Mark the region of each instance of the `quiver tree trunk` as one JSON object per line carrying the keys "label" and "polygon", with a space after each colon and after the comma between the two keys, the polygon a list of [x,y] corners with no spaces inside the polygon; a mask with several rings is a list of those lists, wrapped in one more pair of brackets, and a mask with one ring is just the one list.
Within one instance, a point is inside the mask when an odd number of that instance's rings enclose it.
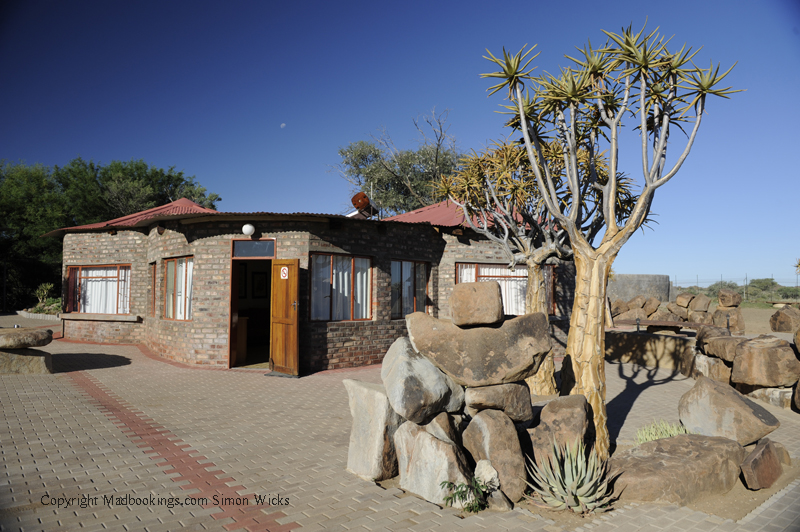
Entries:
{"label": "quiver tree trunk", "polygon": [[[540,312],[548,316],[547,299],[547,292],[545,284],[545,279],[541,265],[538,261],[530,260],[527,264],[528,277],[527,281],[526,304],[526,314]],[[552,350],[542,362],[536,374],[525,379],[532,394],[546,396],[558,393],[555,382],[554,375],[555,370]]]}
{"label": "quiver tree trunk", "polygon": [[592,250],[582,252],[578,249],[574,249],[574,259],[576,270],[575,298],[567,341],[565,363],[571,361],[574,384],[569,394],[580,394],[585,396],[592,410],[595,433],[595,451],[601,459],[607,459],[610,444],[605,403],[605,371],[604,362],[605,340],[606,288],[609,270],[617,252],[608,258],[609,252],[602,254]]}

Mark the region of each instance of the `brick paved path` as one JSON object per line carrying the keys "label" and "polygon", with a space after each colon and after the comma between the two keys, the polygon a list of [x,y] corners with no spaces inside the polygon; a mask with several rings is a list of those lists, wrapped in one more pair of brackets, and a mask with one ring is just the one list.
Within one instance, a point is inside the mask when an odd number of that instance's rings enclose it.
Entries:
{"label": "brick paved path", "polygon": [[[57,341],[45,348],[54,355],[55,376],[0,375],[0,530],[137,530],[160,531],[183,530],[543,530],[554,532],[563,529],[551,521],[520,510],[507,513],[486,512],[462,520],[453,509],[443,509],[395,489],[385,490],[345,472],[350,420],[343,378],[380,382],[378,367],[320,373],[300,379],[265,377],[262,371],[228,371],[187,368],[147,356],[134,346],[100,346]],[[765,531],[800,530],[800,483],[795,483],[739,523],[668,505],[628,505],[585,524],[582,529],[604,531],[671,530]],[[659,417],[677,422],[677,400],[694,381],[628,365],[607,365],[611,435],[622,441],[632,440],[636,428]],[[767,406],[783,423],[772,436],[786,445],[795,460],[800,456],[800,415]],[[259,505],[255,495],[268,501]]]}

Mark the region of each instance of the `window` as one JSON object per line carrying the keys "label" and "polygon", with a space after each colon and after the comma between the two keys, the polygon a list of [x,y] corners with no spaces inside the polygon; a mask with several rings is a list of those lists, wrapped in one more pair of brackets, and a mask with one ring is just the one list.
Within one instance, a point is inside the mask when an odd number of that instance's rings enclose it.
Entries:
{"label": "window", "polygon": [[332,321],[369,319],[371,314],[370,305],[371,282],[370,277],[371,262],[370,258],[324,254],[312,254],[311,259],[311,320]]}
{"label": "window", "polygon": [[168,319],[183,320],[190,320],[192,316],[192,309],[191,305],[192,297],[193,257],[185,257],[181,258],[169,259],[164,260],[165,266],[165,304],[164,317]]}
{"label": "window", "polygon": [[398,319],[416,311],[425,313],[427,298],[427,265],[421,262],[405,261],[391,261],[391,319]]}
{"label": "window", "polygon": [[115,314],[128,314],[130,310],[130,265],[106,265],[102,266],[80,266],[68,268],[68,301],[67,308],[68,312]]}
{"label": "window", "polygon": [[[527,287],[527,266],[518,264],[513,272],[506,265],[490,264],[473,264],[457,263],[457,282],[473,282],[496,281],[500,284],[505,315],[525,315],[525,302]],[[554,305],[553,300],[554,286],[553,265],[542,265],[544,280],[547,293],[547,307],[550,314],[554,314]]]}

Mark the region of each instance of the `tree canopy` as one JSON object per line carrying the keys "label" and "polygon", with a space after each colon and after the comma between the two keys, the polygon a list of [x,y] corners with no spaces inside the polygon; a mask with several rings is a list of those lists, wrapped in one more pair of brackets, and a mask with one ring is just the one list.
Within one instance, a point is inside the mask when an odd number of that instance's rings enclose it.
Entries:
{"label": "tree canopy", "polygon": [[[488,52],[487,58],[499,70],[481,75],[499,81],[488,89],[493,94],[505,89],[515,117],[506,124],[522,133],[526,153],[541,200],[549,215],[567,232],[576,266],[575,298],[566,349],[565,369],[571,368],[575,379],[562,379],[571,393],[585,395],[593,410],[596,439],[595,452],[606,459],[610,443],[606,422],[604,362],[604,336],[606,289],[609,271],[621,248],[648,217],[655,191],[675,177],[692,148],[703,117],[708,95],[727,98],[734,90],[718,86],[730,71],[720,74],[720,67],[699,68],[691,62],[697,53],[684,46],[677,50],[669,50],[669,41],[655,30],[649,33],[628,28],[619,33],[604,31],[608,41],[600,48],[586,44],[577,58],[566,56],[572,63],[555,75],[546,73],[535,78],[531,62],[537,57],[527,45],[514,55],[504,50],[499,58]],[[619,148],[624,117],[631,117],[638,131],[642,161],[641,189],[627,215],[620,216]],[[608,178],[604,181],[598,171],[599,156],[605,152],[608,158]],[[672,133],[685,128],[688,138],[682,149]],[[544,153],[553,139],[559,156],[551,159]],[[606,229],[597,243],[595,229],[601,223]],[[667,157],[669,148],[681,150],[672,160]],[[583,166],[578,158],[582,149],[589,158]]]}
{"label": "tree canopy", "polygon": [[194,176],[187,176],[172,167],[166,170],[149,165],[143,161],[113,161],[106,166],[77,158],[64,165],[51,168],[38,164],[30,165],[0,161],[0,212],[4,213],[0,225],[0,263],[6,270],[7,308],[18,308],[34,299],[33,292],[40,283],[49,282],[60,286],[61,278],[62,244],[57,238],[39,238],[44,234],[55,229],[110,220],[185,197],[206,207],[214,208],[220,197],[196,183]]}
{"label": "tree canopy", "polygon": [[457,171],[462,154],[457,150],[454,138],[449,135],[446,123],[448,111],[438,114],[433,113],[413,121],[419,136],[417,149],[398,149],[385,129],[368,141],[356,141],[338,150],[342,161],[335,167],[342,177],[352,184],[354,192],[363,191],[387,216],[406,212],[435,203],[439,198],[435,191],[441,176]]}

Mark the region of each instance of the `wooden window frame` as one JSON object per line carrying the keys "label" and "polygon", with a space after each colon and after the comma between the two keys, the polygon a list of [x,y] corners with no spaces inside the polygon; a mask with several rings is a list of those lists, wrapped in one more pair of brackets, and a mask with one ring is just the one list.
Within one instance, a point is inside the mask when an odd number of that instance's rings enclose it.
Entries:
{"label": "wooden window frame", "polygon": [[[320,252],[311,252],[309,255],[309,293],[308,318],[310,322],[320,323],[331,322],[362,321],[369,321],[373,320],[373,299],[372,301],[374,283],[373,274],[373,260],[371,256],[343,254]],[[333,281],[333,261],[332,257],[349,257],[351,261],[350,294],[350,318],[341,320],[327,319],[312,319],[311,316],[313,305],[312,299],[313,295],[312,287],[313,283],[313,256],[326,256],[331,257],[330,262],[330,269],[329,282],[332,287]],[[354,259],[365,259],[369,260],[369,272],[368,317],[364,318],[353,318],[355,301],[354,293],[355,287],[355,270]],[[333,307],[332,309],[333,297],[329,298],[329,316],[333,316]]]}
{"label": "wooden window frame", "polygon": [[[500,275],[482,276],[478,274],[479,266],[507,266],[506,264],[498,263],[463,262],[455,262],[455,284],[459,284],[459,279],[458,270],[460,265],[469,265],[475,267],[475,272],[476,282],[481,278],[503,278],[518,279],[523,277],[512,275]],[[550,298],[548,311],[551,316],[556,314],[556,274],[557,266],[552,264],[543,264],[542,269],[550,269]],[[525,277],[527,284],[527,273]]]}
{"label": "wooden window frame", "polygon": [[119,309],[120,268],[128,268],[129,272],[128,290],[129,304],[127,313],[114,312],[115,315],[131,315],[131,306],[130,295],[132,280],[132,263],[122,263],[120,264],[107,264],[87,265],[67,266],[67,273],[68,292],[67,313],[85,313],[80,310],[81,292],[81,279],[91,278],[89,277],[82,277],[81,273],[83,269],[102,268],[109,268],[116,267],[117,273],[115,277],[110,276],[106,277],[90,277],[94,279],[116,279],[117,285],[117,289],[115,309]]}
{"label": "wooden window frame", "polygon": [[[429,284],[430,263],[425,261],[398,259],[393,259],[391,263],[401,263],[401,273],[402,271],[402,262],[409,262],[414,264],[414,274],[412,277],[414,282],[413,293],[414,295],[413,312],[417,312],[417,288],[416,284],[417,278],[417,268],[419,264],[425,268],[425,277],[426,281],[425,292],[425,308],[424,312],[427,313],[429,308],[428,301],[429,294],[428,292]],[[392,313],[392,309],[391,292],[390,294],[390,319],[404,319],[406,315],[396,315]],[[400,302],[401,314],[403,305],[402,298],[402,288],[400,294]],[[390,293],[391,291],[391,274],[392,270],[390,264]]]}
{"label": "wooden window frame", "polygon": [[[167,298],[168,272],[168,265],[171,261],[175,263],[174,272],[176,278],[173,281],[173,293],[172,297],[173,307],[173,314],[177,316],[176,286],[177,288],[177,261],[183,259],[192,259],[194,265],[194,255],[187,255],[163,259],[164,269],[163,296],[164,303],[163,312],[163,319],[173,321],[185,322],[193,320],[193,315],[187,318],[180,319],[172,317],[168,317],[167,306],[168,302]],[[186,316],[186,309],[187,301],[191,301],[186,296],[187,289],[186,276],[188,276],[188,266],[184,272],[184,310],[183,315]],[[193,276],[192,282],[194,282],[194,271]]]}

